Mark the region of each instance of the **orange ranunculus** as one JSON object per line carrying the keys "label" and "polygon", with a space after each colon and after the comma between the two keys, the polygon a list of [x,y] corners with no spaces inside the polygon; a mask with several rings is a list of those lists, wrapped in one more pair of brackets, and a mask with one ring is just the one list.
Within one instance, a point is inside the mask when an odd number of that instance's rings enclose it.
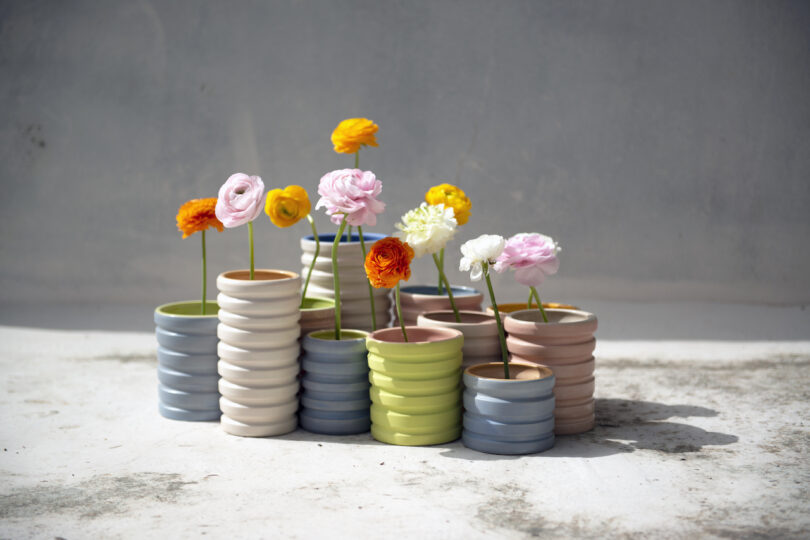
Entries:
{"label": "orange ranunculus", "polygon": [[291,226],[309,214],[311,209],[311,204],[306,190],[300,186],[296,185],[290,185],[283,189],[274,189],[268,192],[266,199],[265,212],[276,226],[283,228]]}
{"label": "orange ranunculus", "polygon": [[366,273],[371,284],[376,288],[393,288],[401,280],[408,280],[411,274],[410,264],[414,257],[414,251],[409,245],[394,237],[386,237],[376,242],[371,248],[367,255],[365,262]]}
{"label": "orange ranunculus", "polygon": [[350,118],[340,122],[331,135],[331,140],[334,146],[334,150],[339,153],[344,153],[351,154],[357,152],[361,147],[366,145],[377,147],[378,145],[375,138],[375,134],[379,128],[373,121],[365,118]]}
{"label": "orange ranunculus", "polygon": [[222,222],[215,216],[215,209],[218,198],[206,198],[202,199],[192,199],[182,205],[179,209],[176,218],[178,228],[183,234],[183,239],[197,232],[206,230],[210,227],[215,227],[220,233],[224,227]]}
{"label": "orange ranunculus", "polygon": [[470,214],[471,202],[462,189],[450,184],[445,183],[433,187],[426,193],[425,199],[428,204],[433,205],[444,204],[445,207],[449,207],[453,209],[458,226],[463,225],[468,221]]}

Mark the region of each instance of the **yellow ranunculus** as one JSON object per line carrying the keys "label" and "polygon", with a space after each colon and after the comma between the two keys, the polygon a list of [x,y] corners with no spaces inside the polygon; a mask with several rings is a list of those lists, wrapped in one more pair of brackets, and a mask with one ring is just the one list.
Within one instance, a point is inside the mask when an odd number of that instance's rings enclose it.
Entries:
{"label": "yellow ranunculus", "polygon": [[379,128],[373,121],[365,118],[352,118],[341,121],[331,135],[331,140],[334,146],[334,150],[339,153],[344,153],[351,154],[357,152],[361,146],[367,145],[377,147],[378,145],[375,138],[375,134]]}
{"label": "yellow ranunculus", "polygon": [[435,205],[442,204],[453,209],[458,225],[464,225],[468,220],[470,215],[471,203],[463,190],[453,185],[445,183],[433,187],[426,193],[425,198],[426,202],[431,205]]}
{"label": "yellow ranunculus", "polygon": [[310,213],[311,205],[307,192],[301,187],[297,185],[291,185],[283,189],[274,189],[268,192],[266,200],[265,211],[274,225],[285,228],[293,225]]}

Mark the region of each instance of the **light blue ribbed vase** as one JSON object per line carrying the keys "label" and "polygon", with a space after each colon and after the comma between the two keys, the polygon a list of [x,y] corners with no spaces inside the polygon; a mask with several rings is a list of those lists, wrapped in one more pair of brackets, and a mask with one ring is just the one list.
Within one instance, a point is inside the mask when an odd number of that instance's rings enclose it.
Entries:
{"label": "light blue ribbed vase", "polygon": [[531,454],[547,450],[554,446],[554,412],[555,400],[552,392],[555,380],[552,370],[542,366],[510,363],[510,379],[505,379],[503,363],[498,362],[479,364],[466,369],[463,376],[465,387],[463,398],[464,408],[462,441],[466,447],[485,453],[509,455]]}
{"label": "light blue ribbed vase", "polygon": [[363,433],[370,430],[369,368],[367,360],[366,341],[367,332],[356,330],[341,330],[342,340],[334,340],[334,330],[322,330],[309,333],[302,341],[303,354],[299,422],[301,427],[309,432],[331,435],[343,435]]}
{"label": "light blue ribbed vase", "polygon": [[217,364],[217,343],[218,305],[214,302],[206,302],[206,315],[201,315],[201,302],[174,302],[160,306],[153,312],[156,329],[158,368],[158,409],[161,415],[174,420],[191,421],[219,420],[220,416]]}

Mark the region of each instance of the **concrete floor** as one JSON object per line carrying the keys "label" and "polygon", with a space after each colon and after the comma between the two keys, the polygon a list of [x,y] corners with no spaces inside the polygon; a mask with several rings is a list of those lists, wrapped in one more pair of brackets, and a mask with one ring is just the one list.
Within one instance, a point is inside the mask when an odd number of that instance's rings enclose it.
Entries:
{"label": "concrete floor", "polygon": [[597,428],[582,436],[559,437],[555,448],[542,454],[522,457],[491,456],[467,450],[460,442],[429,448],[404,448],[377,443],[368,436],[326,437],[299,431],[278,438],[250,439],[225,435],[216,423],[184,423],[165,420],[157,414],[155,342],[151,333],[69,331],[0,326],[0,538],[148,538],[152,537],[279,538],[524,538],[528,537],[807,538],[810,533],[810,410],[810,341],[628,341],[600,339],[597,351]]}

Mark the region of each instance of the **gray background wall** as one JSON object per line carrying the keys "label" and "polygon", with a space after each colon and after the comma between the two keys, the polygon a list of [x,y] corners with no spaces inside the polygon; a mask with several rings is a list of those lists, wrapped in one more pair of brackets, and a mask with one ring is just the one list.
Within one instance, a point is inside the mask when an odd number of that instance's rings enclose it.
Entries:
{"label": "gray background wall", "polygon": [[[366,116],[378,122],[380,148],[362,151],[360,164],[382,177],[387,210],[375,231],[385,232],[436,183],[447,180],[462,186],[473,200],[473,215],[450,250],[454,255],[460,242],[486,232],[507,235],[533,229],[556,237],[563,246],[560,272],[542,288],[546,299],[706,300],[805,303],[810,300],[810,2],[664,2],[643,0],[586,2],[378,2],[238,1],[0,2],[0,258],[0,303],[159,303],[197,295],[199,240],[181,240],[173,222],[178,206],[191,197],[212,196],[231,172],[261,174],[269,188],[298,182],[314,197],[318,179],[329,170],[351,166],[351,157],[333,153],[328,135],[344,117]],[[262,214],[256,226],[258,266],[298,269],[298,237],[308,232],[306,224],[279,231]],[[247,230],[243,228],[209,236],[210,289],[217,271],[245,266]],[[495,287],[503,301],[525,296],[510,277],[500,276]],[[413,282],[435,281],[427,260],[419,262]],[[332,230],[324,215],[317,216],[321,232]],[[450,272],[453,282],[468,283],[462,273]]]}

